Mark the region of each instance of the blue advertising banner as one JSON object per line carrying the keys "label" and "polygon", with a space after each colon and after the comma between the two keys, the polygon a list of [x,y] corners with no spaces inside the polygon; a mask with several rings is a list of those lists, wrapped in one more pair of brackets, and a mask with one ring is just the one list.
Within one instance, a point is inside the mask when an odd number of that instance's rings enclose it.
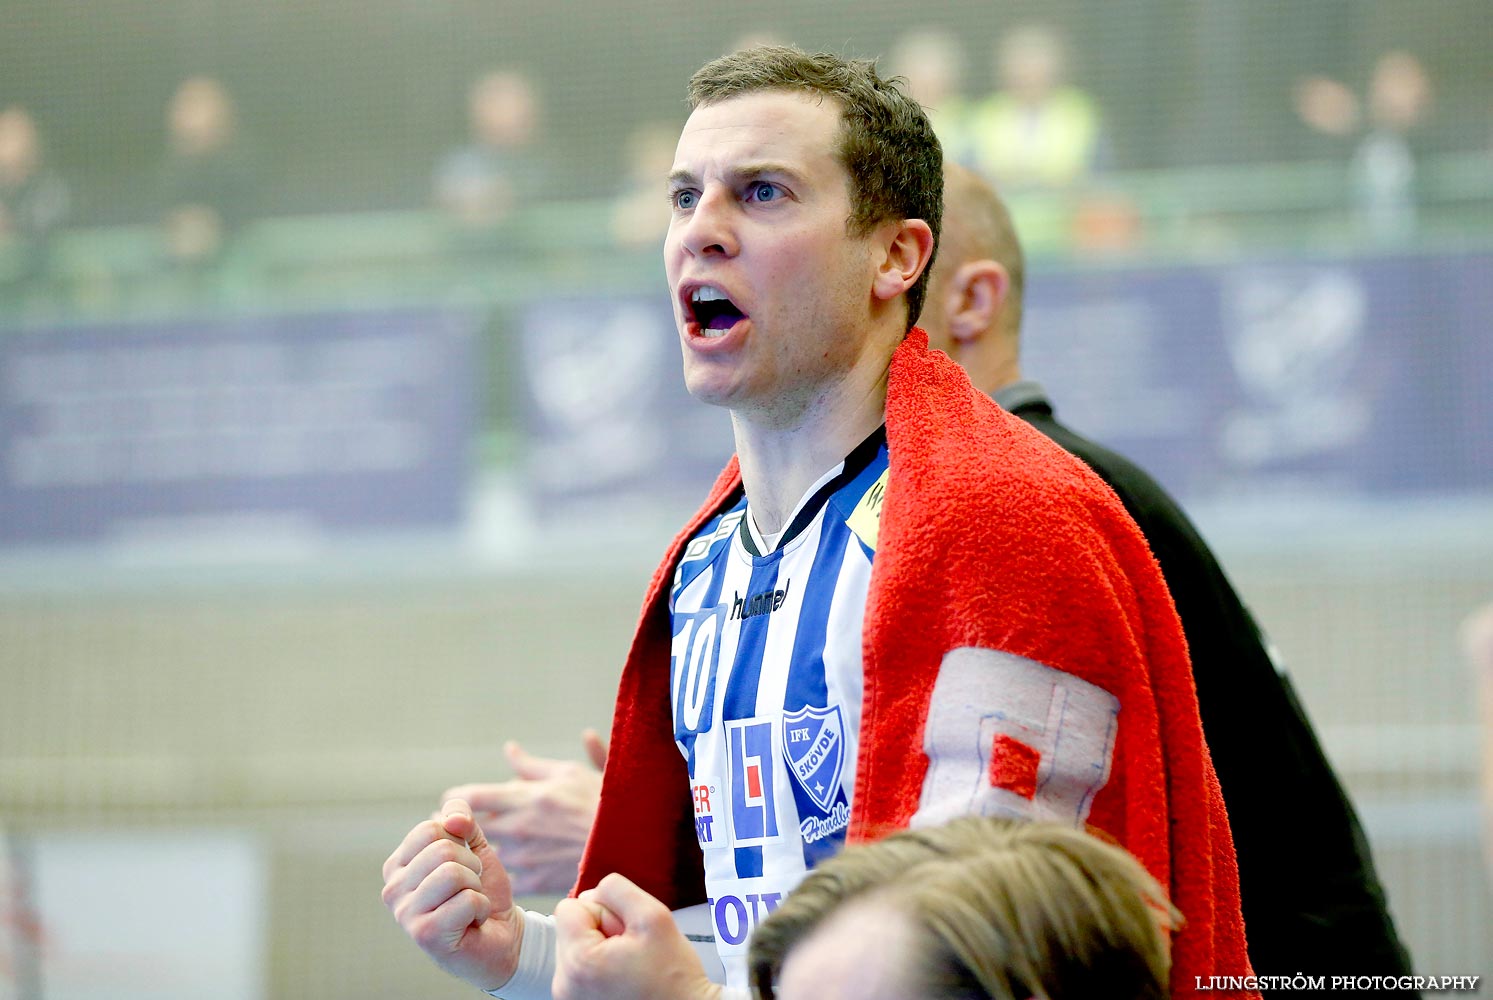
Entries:
{"label": "blue advertising banner", "polygon": [[682,507],[702,498],[735,449],[726,411],[695,401],[684,388],[680,347],[670,304],[662,292],[622,297],[578,297],[536,304],[523,316],[521,349],[528,459],[527,480],[538,516],[574,516],[579,508],[614,511],[664,501]]}
{"label": "blue advertising banner", "polygon": [[412,309],[66,328],[10,333],[0,338],[0,545],[92,542],[278,519],[318,531],[450,526],[462,519],[471,469],[477,324],[471,315],[447,310]]}
{"label": "blue advertising banner", "polygon": [[1473,325],[1459,338],[1460,352],[1452,362],[1460,379],[1454,410],[1447,423],[1456,428],[1455,435],[1462,443],[1459,461],[1469,474],[1465,486],[1486,488],[1493,479],[1493,255],[1481,258],[1480,266],[1467,268],[1446,277],[1446,297],[1456,303],[1457,314]]}
{"label": "blue advertising banner", "polygon": [[1489,291],[1493,260],[1489,255],[1429,256],[1044,273],[1031,280],[1023,339],[1024,371],[1048,387],[1065,422],[1135,459],[1183,498],[1238,499],[1311,495],[1329,498],[1451,493],[1493,487],[1488,396]]}
{"label": "blue advertising banner", "polygon": [[[1047,386],[1065,423],[1135,459],[1182,499],[1233,500],[1441,495],[1493,488],[1493,254],[1244,262],[1205,266],[1111,267],[1044,271],[1029,278],[1023,336],[1024,373]],[[732,449],[728,423],[719,411],[691,400],[682,385],[677,335],[665,295],[551,301],[524,317],[523,342],[533,492],[545,510],[584,500],[699,499]]]}

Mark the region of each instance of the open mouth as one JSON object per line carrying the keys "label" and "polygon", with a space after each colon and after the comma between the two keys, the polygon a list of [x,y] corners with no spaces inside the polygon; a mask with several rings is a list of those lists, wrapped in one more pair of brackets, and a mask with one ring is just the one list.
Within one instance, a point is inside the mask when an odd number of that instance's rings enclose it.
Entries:
{"label": "open mouth", "polygon": [[709,338],[722,336],[739,322],[748,316],[736,306],[724,292],[713,286],[705,285],[694,289],[689,296],[688,303],[692,318],[699,328],[700,335]]}

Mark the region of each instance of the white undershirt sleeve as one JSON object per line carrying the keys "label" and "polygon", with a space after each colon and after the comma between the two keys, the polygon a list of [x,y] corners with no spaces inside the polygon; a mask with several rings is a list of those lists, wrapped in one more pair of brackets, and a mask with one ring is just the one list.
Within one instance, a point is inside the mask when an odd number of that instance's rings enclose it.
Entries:
{"label": "white undershirt sleeve", "polygon": [[488,995],[506,1000],[552,1000],[552,987],[556,966],[556,930],[554,917],[521,909],[524,926],[523,936],[520,945],[518,968],[512,978],[502,986],[486,991]]}
{"label": "white undershirt sleeve", "polygon": [[[518,968],[511,979],[502,986],[486,991],[488,995],[503,1000],[552,1000],[552,985],[556,968],[556,947],[557,933],[554,917],[520,908],[525,928],[520,945]],[[714,982],[723,982],[724,974],[710,928],[708,906],[700,905],[673,912],[676,923],[687,937],[704,964],[707,975]],[[751,1000],[751,991],[725,988],[720,1000]]]}

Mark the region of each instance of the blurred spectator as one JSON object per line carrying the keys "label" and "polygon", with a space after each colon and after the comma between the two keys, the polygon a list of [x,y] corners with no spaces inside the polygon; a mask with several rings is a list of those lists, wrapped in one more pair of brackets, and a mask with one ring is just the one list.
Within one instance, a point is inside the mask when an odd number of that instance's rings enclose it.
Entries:
{"label": "blurred spectator", "polygon": [[545,170],[535,150],[540,115],[537,96],[532,81],[518,70],[506,69],[487,73],[474,82],[468,92],[468,142],[446,154],[437,166],[433,181],[435,202],[461,226],[474,231],[489,230],[507,220],[514,211],[542,193]]}
{"label": "blurred spectator", "polygon": [[1369,92],[1369,131],[1359,142],[1351,160],[1350,173],[1359,219],[1374,240],[1387,243],[1399,242],[1412,237],[1416,229],[1415,158],[1408,136],[1424,118],[1430,103],[1431,89],[1428,75],[1419,60],[1404,51],[1392,51],[1380,57],[1374,69]]}
{"label": "blurred spectator", "polygon": [[1035,252],[1067,245],[1075,239],[1109,247],[1128,245],[1134,238],[1136,222],[1127,202],[1112,194],[1093,203],[1099,219],[1091,223],[1085,206],[1086,184],[1102,164],[1104,144],[1099,107],[1087,93],[1067,82],[1067,53],[1064,41],[1054,29],[1041,23],[1012,29],[999,40],[994,52],[997,90],[974,107],[969,118],[970,165],[1005,191],[1026,245]]}
{"label": "blurred spectator", "polygon": [[50,236],[65,221],[69,207],[69,191],[60,177],[46,166],[43,146],[34,120],[23,107],[12,106],[0,111],[0,288],[17,287],[45,275],[49,268]]}
{"label": "blurred spectator", "polygon": [[658,251],[666,234],[672,215],[663,178],[669,175],[681,126],[675,122],[656,120],[638,125],[626,139],[623,187],[617,194],[613,209],[612,224],[614,239],[621,247]]}
{"label": "blurred spectator", "polygon": [[1395,50],[1380,55],[1373,69],[1364,108],[1350,86],[1322,74],[1305,78],[1294,89],[1296,115],[1315,133],[1342,143],[1353,143],[1348,162],[1349,185],[1355,222],[1377,243],[1393,244],[1412,238],[1417,228],[1416,157],[1409,137],[1424,120],[1431,104],[1432,89],[1429,77],[1420,60],[1405,51]]}
{"label": "blurred spectator", "polygon": [[1027,188],[1067,189],[1089,176],[1099,166],[1102,144],[1100,109],[1088,94],[1067,82],[1067,56],[1065,43],[1055,30],[1044,24],[1031,24],[1009,31],[995,48],[996,91],[974,108],[971,126],[975,167],[1008,193]]}
{"label": "blurred spectator", "polygon": [[1297,115],[1310,128],[1321,135],[1348,138],[1356,130],[1361,116],[1357,97],[1346,84],[1327,76],[1315,75],[1299,80],[1294,91],[1294,102]]}
{"label": "blurred spectator", "polygon": [[256,171],[248,150],[240,136],[233,100],[221,82],[209,76],[192,76],[180,84],[169,102],[167,119],[169,146],[162,177],[164,200],[163,226],[167,253],[174,262],[192,267],[220,263],[242,224],[254,214],[257,191]]}
{"label": "blurred spectator", "polygon": [[961,41],[951,31],[931,26],[919,26],[909,30],[894,43],[888,59],[890,73],[905,79],[910,93],[927,112],[943,148],[944,162],[970,165],[972,146],[969,130],[970,102],[965,93],[966,57]]}

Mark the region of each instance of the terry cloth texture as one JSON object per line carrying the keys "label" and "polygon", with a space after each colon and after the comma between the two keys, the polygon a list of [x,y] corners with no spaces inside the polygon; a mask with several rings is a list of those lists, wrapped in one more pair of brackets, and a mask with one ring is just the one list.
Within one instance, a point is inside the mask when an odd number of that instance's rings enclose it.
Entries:
{"label": "terry cloth texture", "polygon": [[[1056,418],[1052,403],[1036,383],[1020,381],[994,394],[997,402],[1080,458],[1110,485],[1142,531],[1156,557],[1179,614],[1188,645],[1204,733],[1225,800],[1238,861],[1241,895],[1252,965],[1263,974],[1287,969],[1314,976],[1352,967],[1356,974],[1411,975],[1413,965],[1396,929],[1358,815],[1324,753],[1290,679],[1278,669],[1266,639],[1203,538],[1180,507],[1150,475],[1123,456],[1077,434]],[[1281,851],[1281,815],[1292,816],[1291,850]],[[1289,995],[1289,990],[1263,990],[1264,997]]]}
{"label": "terry cloth texture", "polygon": [[[1075,691],[1104,691],[1118,703],[1118,728],[1108,739],[1108,780],[1082,804],[1088,823],[1134,853],[1168,890],[1187,923],[1173,941],[1173,995],[1192,995],[1198,978],[1249,975],[1232,842],[1221,793],[1206,750],[1182,630],[1156,564],[1138,530],[1112,492],[1086,466],[976,390],[953,361],[927,349],[925,334],[915,329],[891,359],[886,412],[890,472],[866,612],[863,718],[849,839],[869,841],[939,812],[939,801],[924,801],[925,784],[934,788],[926,748],[938,748],[967,714],[941,712],[934,692],[968,691],[972,661],[1024,662],[1072,677]],[[740,493],[739,468],[733,457],[695,519],[677,536],[653,578],[622,676],[598,816],[582,863],[578,890],[591,887],[608,872],[619,871],[674,909],[705,899],[685,763],[671,736],[669,583],[684,543]],[[1030,740],[993,739],[978,751],[1003,799],[971,801],[975,810],[1021,795],[1031,781]],[[1009,695],[993,682],[987,695],[992,706],[1006,704]]]}

